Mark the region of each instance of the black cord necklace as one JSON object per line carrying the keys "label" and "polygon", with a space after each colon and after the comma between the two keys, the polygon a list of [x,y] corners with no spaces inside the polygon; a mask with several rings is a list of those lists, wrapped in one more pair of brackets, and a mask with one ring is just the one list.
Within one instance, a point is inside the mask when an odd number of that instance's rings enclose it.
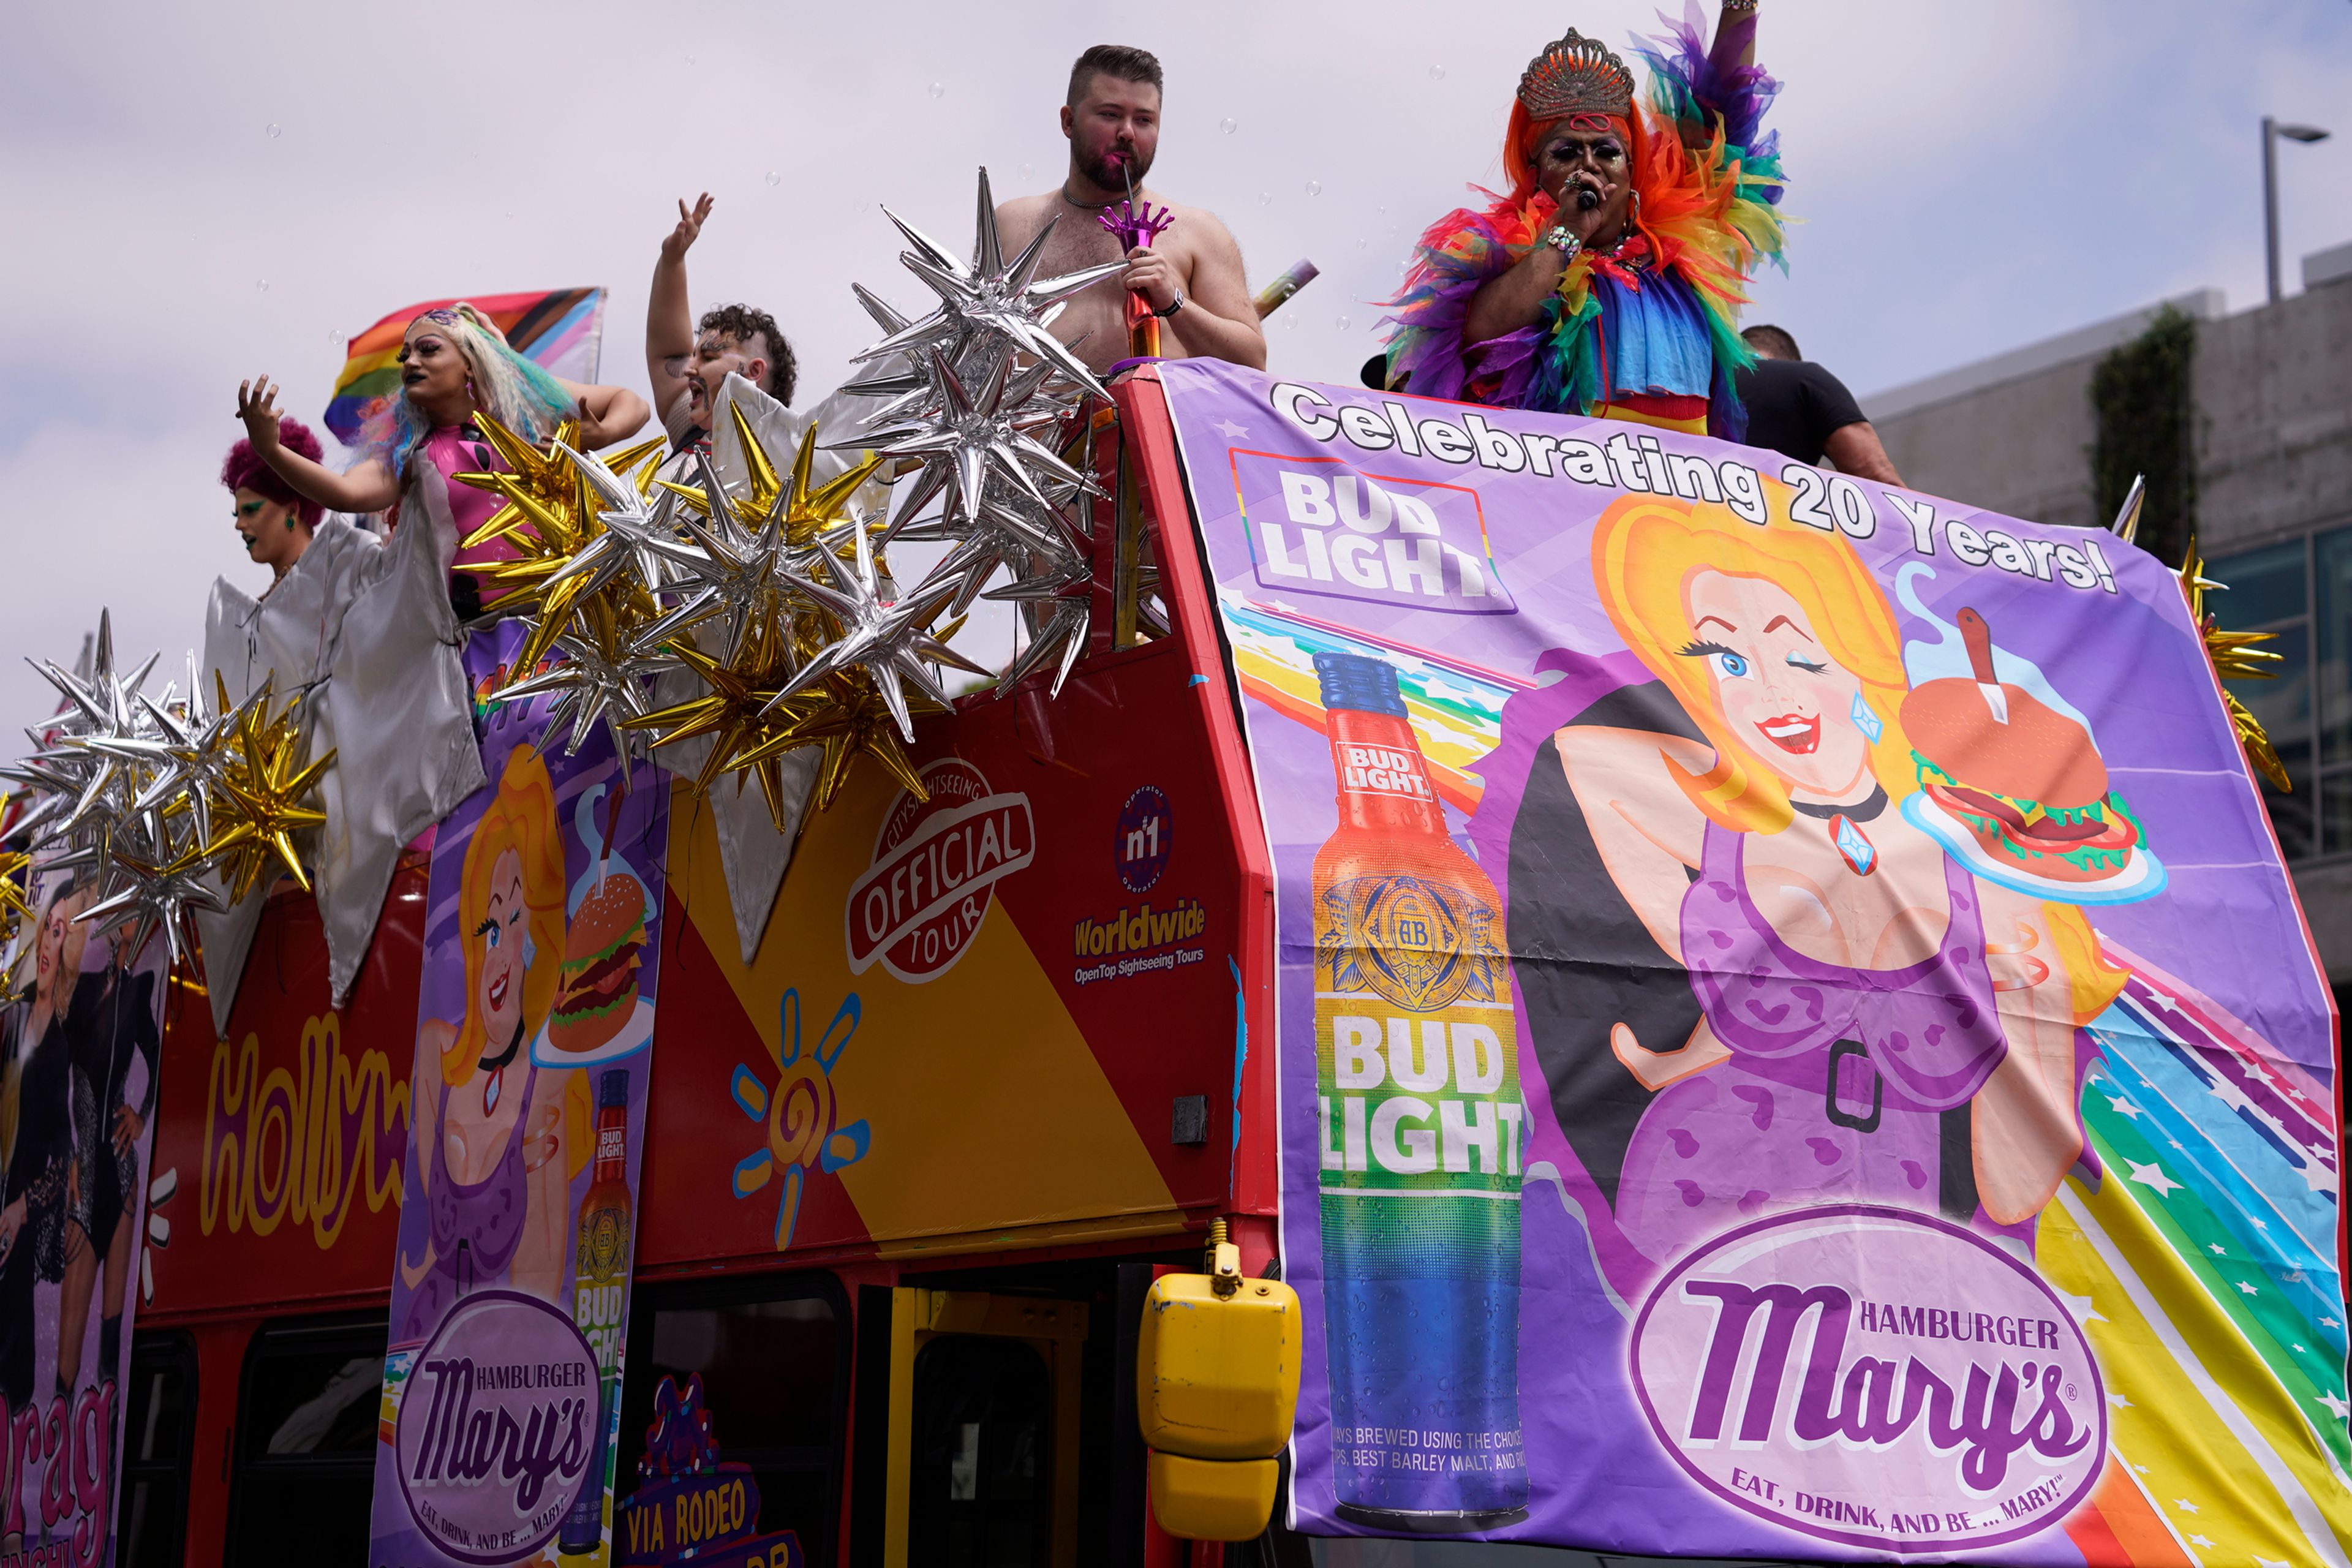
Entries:
{"label": "black cord necklace", "polygon": [[1873,820],[1882,813],[1889,803],[1884,785],[1874,784],[1872,793],[1864,801],[1852,805],[1820,804],[1802,802],[1790,797],[1790,805],[1794,811],[1820,820],[1828,821],[1842,816],[1859,823]]}

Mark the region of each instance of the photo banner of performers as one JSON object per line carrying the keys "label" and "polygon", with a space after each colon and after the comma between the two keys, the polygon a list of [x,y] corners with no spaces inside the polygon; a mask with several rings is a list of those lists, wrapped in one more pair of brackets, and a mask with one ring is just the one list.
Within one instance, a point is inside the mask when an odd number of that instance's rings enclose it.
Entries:
{"label": "photo banner of performers", "polygon": [[669,780],[642,762],[627,778],[602,726],[564,754],[565,729],[546,726],[547,698],[507,705],[488,702],[520,647],[524,627],[507,620],[475,632],[467,654],[488,784],[438,825],[430,866],[408,1145],[377,1458],[370,1563],[392,1568],[610,1561],[612,1487],[659,952]]}
{"label": "photo banner of performers", "polygon": [[100,897],[89,868],[46,868],[35,863],[28,921],[0,1023],[0,1159],[5,1173],[0,1231],[0,1552],[9,1560],[100,1568],[110,1561],[133,1317],[137,1309],[167,963],[165,942],[154,933],[133,953],[136,929],[79,920]]}
{"label": "photo banner of performers", "polygon": [[1234,663],[1276,874],[1283,1275],[1301,1294],[1307,1329],[1289,1517],[1310,1534],[1454,1535],[1639,1553],[1835,1561],[1983,1553],[2010,1564],[2345,1560],[2351,1542],[2334,1006],[2211,665],[2174,570],[2109,533],[2033,525],[1674,430],[1295,383],[1200,360],[1160,365]]}

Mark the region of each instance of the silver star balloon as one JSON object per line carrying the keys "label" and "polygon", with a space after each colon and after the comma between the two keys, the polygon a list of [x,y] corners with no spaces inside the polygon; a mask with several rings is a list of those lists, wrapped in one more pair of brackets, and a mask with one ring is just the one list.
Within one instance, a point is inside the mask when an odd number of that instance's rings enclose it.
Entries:
{"label": "silver star balloon", "polygon": [[662,672],[680,667],[680,661],[666,651],[647,651],[631,636],[609,604],[598,597],[582,606],[554,645],[562,657],[538,674],[499,690],[494,700],[512,703],[558,693],[547,714],[548,734],[569,723],[563,754],[572,756],[600,720],[605,726],[617,754],[646,751],[646,736],[625,730],[625,722],[654,710],[653,682]]}
{"label": "silver star balloon", "polygon": [[833,615],[844,628],[843,636],[807,660],[771,698],[762,711],[772,710],[829,675],[864,666],[905,739],[915,739],[905,685],[943,708],[950,701],[933,668],[943,663],[984,676],[992,673],[953,651],[929,631],[930,623],[954,590],[954,584],[929,580],[913,593],[894,602],[884,598],[866,527],[855,521],[844,531],[852,535],[853,557],[845,569],[835,557],[831,572],[832,585],[793,573],[785,575],[795,590]]}
{"label": "silver star balloon", "polygon": [[1091,371],[1049,331],[1051,311],[1074,294],[1126,268],[1124,258],[1039,280],[1035,276],[1047,241],[1059,221],[1058,214],[1009,262],[1004,258],[987,171],[979,171],[974,257],[970,265],[885,207],[884,212],[915,248],[902,255],[902,262],[939,295],[940,305],[931,314],[904,325],[857,357],[860,363],[920,348],[946,348],[956,360],[976,338],[992,338],[1005,347],[1052,363],[1088,393],[1108,395]]}

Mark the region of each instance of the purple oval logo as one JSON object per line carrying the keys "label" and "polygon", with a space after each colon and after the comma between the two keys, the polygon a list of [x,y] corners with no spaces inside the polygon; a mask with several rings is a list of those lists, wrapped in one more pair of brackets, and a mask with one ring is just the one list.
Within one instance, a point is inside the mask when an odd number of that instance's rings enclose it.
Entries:
{"label": "purple oval logo", "polygon": [[2095,1484],[2105,1452],[2107,1407],[2096,1361],[2070,1312],[2031,1268],[1968,1230],[1930,1216],[1891,1208],[1844,1205],[1786,1214],[1722,1234],[1686,1258],[1653,1289],[1635,1323],[1629,1353],[1635,1387],[1656,1436],[1688,1474],[1718,1497],[1774,1523],[1842,1544],[1904,1552],[1983,1548],[2029,1536],[2062,1521]]}
{"label": "purple oval logo", "polygon": [[536,1296],[494,1289],[470,1294],[453,1307],[412,1364],[400,1398],[394,1439],[404,1499],[418,1529],[443,1552],[467,1564],[507,1563],[529,1555],[554,1536],[590,1476],[601,1406],[595,1354],[571,1319]]}

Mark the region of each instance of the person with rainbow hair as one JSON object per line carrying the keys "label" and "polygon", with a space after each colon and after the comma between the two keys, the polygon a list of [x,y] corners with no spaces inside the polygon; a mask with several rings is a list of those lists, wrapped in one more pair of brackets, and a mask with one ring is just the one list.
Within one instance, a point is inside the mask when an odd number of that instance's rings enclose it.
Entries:
{"label": "person with rainbow hair", "polygon": [[1726,0],[1711,48],[1702,46],[1695,8],[1668,36],[1637,48],[1653,75],[1647,103],[1636,105],[1634,75],[1616,54],[1571,28],[1528,64],[1508,119],[1502,157],[1510,189],[1478,210],[1456,209],[1428,228],[1391,307],[1386,385],[1439,398],[1623,419],[1739,440],[1745,423],[1731,377],[1754,359],[1737,330],[1746,279],[1762,259],[1783,263],[1778,138],[1759,122],[1780,84],[1754,62],[1757,0]]}
{"label": "person with rainbow hair", "polygon": [[[1761,528],[1721,506],[1646,496],[1620,500],[1599,520],[1591,548],[1594,587],[1614,629],[1654,681],[1649,718],[1633,702],[1551,717],[1552,789],[1530,788],[1512,830],[1511,945],[1520,952],[1580,952],[1601,898],[1559,850],[1572,812],[1608,884],[1654,944],[1643,961],[1629,941],[1604,997],[1528,999],[1532,1039],[1557,1102],[1567,1086],[1638,1111],[1615,1167],[1601,1170],[1620,1232],[1653,1265],[1664,1268],[1707,1236],[1795,1199],[1895,1204],[2025,1239],[2070,1167],[2092,1155],[2075,1110],[2086,1026],[2123,986],[2079,907],[2027,897],[1975,876],[1897,807],[1918,784],[1902,713],[1910,685],[1896,617],[1851,543],[1776,515]],[[1686,1013],[1649,1005],[1622,975],[1671,963],[1687,973]]]}
{"label": "person with rainbow hair", "polygon": [[[633,435],[649,416],[644,399],[624,387],[574,384],[553,376],[511,348],[496,324],[468,301],[425,311],[409,323],[399,355],[402,389],[369,422],[362,435],[360,459],[341,474],[287,446],[275,404],[278,389],[265,374],[239,384],[237,412],[255,454],[304,500],[351,513],[386,512],[390,527],[423,459],[444,474],[506,470],[508,464],[472,422],[485,414],[536,446],[544,444],[562,419],[578,418],[581,448],[596,450]],[[493,603],[499,590],[485,587],[471,569],[520,555],[513,541],[500,537],[458,552],[450,576],[452,604],[467,619]],[[460,542],[472,535],[502,503],[491,491],[452,485],[447,497]]]}
{"label": "person with rainbow hair", "polygon": [[569,1218],[567,1189],[577,1148],[571,1134],[577,1069],[541,1069],[530,1061],[530,1047],[556,997],[566,934],[564,852],[550,773],[541,752],[526,744],[514,747],[464,850],[457,921],[465,969],[465,1008],[457,1021],[430,1017],[420,1024],[410,1107],[416,1124],[421,1194],[429,1213],[429,1240],[423,1257],[400,1258],[401,1276],[411,1290],[404,1337],[428,1332],[456,1299],[481,1287],[509,1286],[552,1300],[562,1286]]}

